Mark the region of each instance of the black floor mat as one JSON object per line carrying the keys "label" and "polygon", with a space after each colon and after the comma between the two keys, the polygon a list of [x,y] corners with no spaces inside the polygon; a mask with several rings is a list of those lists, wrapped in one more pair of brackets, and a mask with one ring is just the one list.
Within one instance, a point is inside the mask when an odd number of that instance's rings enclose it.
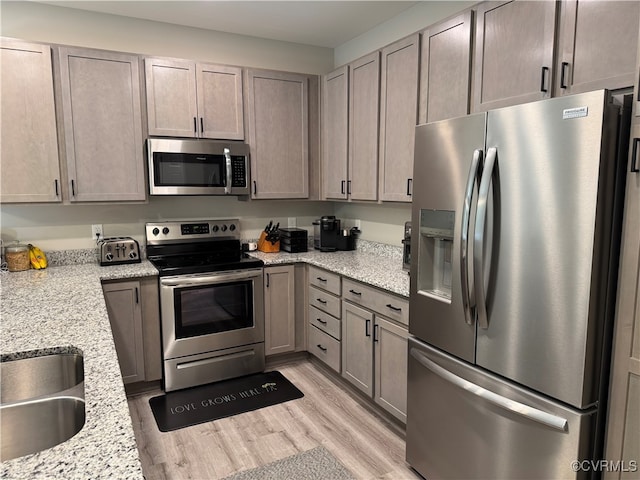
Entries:
{"label": "black floor mat", "polygon": [[166,432],[250,411],[303,397],[303,393],[290,382],[278,371],[271,371],[172,392],[151,398],[149,402],[160,431]]}

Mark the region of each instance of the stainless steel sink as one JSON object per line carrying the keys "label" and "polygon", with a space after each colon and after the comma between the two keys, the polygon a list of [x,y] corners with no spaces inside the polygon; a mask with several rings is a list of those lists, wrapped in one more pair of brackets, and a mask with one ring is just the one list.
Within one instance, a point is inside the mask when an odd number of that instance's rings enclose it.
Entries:
{"label": "stainless steel sink", "polygon": [[83,355],[68,353],[47,355],[9,361],[0,363],[0,403],[4,404],[58,393],[80,384],[84,379],[84,372]]}
{"label": "stainless steel sink", "polygon": [[0,374],[2,379],[0,390],[0,462],[40,451],[57,445],[71,438],[83,428],[85,420],[84,383],[84,366],[82,354],[55,354],[9,361],[0,363]]}

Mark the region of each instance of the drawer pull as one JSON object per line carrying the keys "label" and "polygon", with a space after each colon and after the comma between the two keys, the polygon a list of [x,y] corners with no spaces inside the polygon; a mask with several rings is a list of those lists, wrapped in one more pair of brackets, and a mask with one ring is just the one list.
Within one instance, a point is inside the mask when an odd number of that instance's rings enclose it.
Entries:
{"label": "drawer pull", "polygon": [[327,282],[327,279],[321,277],[317,277],[317,280],[321,282]]}
{"label": "drawer pull", "polygon": [[361,292],[358,292],[352,289],[351,289],[348,291],[354,295],[359,296],[363,295],[362,294]]}
{"label": "drawer pull", "polygon": [[321,351],[326,352],[327,352],[327,348],[324,347],[320,344],[317,345],[317,346]]}
{"label": "drawer pull", "polygon": [[392,304],[387,304],[386,306],[391,309],[397,312],[401,312],[402,310],[401,308],[393,306]]}
{"label": "drawer pull", "polygon": [[370,321],[368,318],[365,322],[365,335],[366,337],[370,337]]}
{"label": "drawer pull", "polygon": [[317,318],[317,321],[322,324],[325,325],[327,324],[327,321],[325,321],[319,318]]}
{"label": "drawer pull", "polygon": [[318,298],[317,298],[317,301],[322,304],[325,304],[326,306],[327,302],[328,301]]}

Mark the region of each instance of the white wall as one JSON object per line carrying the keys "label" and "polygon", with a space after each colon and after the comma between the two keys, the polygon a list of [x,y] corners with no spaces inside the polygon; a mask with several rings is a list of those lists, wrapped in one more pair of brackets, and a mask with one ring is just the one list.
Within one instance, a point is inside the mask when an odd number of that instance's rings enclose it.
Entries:
{"label": "white wall", "polygon": [[396,16],[335,49],[334,54],[334,68],[350,62],[377,49],[381,48],[411,34],[422,30],[426,27],[455,14],[477,3],[473,1],[454,0],[446,1],[436,1],[430,0],[420,2]]}
{"label": "white wall", "polygon": [[351,226],[356,220],[360,220],[362,232],[360,236],[362,239],[400,246],[404,233],[404,223],[411,220],[411,208],[410,204],[396,204],[392,203],[378,204],[348,203],[341,203],[335,202],[335,208],[334,215],[339,218],[347,220],[347,225]]}

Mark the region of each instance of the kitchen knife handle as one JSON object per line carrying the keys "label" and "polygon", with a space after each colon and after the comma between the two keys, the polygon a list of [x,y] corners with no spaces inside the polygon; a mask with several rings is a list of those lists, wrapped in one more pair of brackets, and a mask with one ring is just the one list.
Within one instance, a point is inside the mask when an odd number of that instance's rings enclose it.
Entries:
{"label": "kitchen knife handle", "polygon": [[487,156],[483,171],[479,189],[476,211],[476,219],[474,239],[473,265],[474,269],[474,284],[476,299],[476,309],[479,327],[483,329],[488,329],[488,321],[486,305],[486,295],[484,283],[484,257],[485,225],[488,207],[488,199],[498,150],[494,147],[490,147],[487,152]]}
{"label": "kitchen knife handle", "polygon": [[560,88],[564,89],[568,88],[565,82],[567,77],[566,75],[569,64],[568,62],[563,62],[562,61],[561,66],[561,67]]}
{"label": "kitchen knife handle", "polygon": [[501,408],[523,416],[535,422],[543,424],[560,431],[566,431],[568,427],[568,420],[559,416],[544,411],[516,401],[495,393],[465,379],[442,367],[432,360],[419,350],[414,347],[410,349],[410,355],[423,366],[444,380],[459,388]]}
{"label": "kitchen knife handle", "polygon": [[544,93],[548,92],[548,88],[546,87],[546,83],[547,75],[549,68],[545,66],[543,66],[541,70],[541,82],[540,91]]}
{"label": "kitchen knife handle", "polygon": [[640,143],[640,138],[634,138],[633,140],[633,144],[630,173],[635,173],[640,172],[640,166],[638,160],[638,146]]}
{"label": "kitchen knife handle", "polygon": [[474,320],[472,308],[476,307],[472,301],[470,293],[473,289],[469,285],[468,237],[469,233],[471,208],[474,190],[478,180],[478,173],[481,166],[483,155],[483,150],[477,148],[473,154],[470,168],[467,180],[462,217],[462,224],[460,238],[460,266],[461,282],[463,309],[465,317],[465,322],[469,325],[473,325]]}

